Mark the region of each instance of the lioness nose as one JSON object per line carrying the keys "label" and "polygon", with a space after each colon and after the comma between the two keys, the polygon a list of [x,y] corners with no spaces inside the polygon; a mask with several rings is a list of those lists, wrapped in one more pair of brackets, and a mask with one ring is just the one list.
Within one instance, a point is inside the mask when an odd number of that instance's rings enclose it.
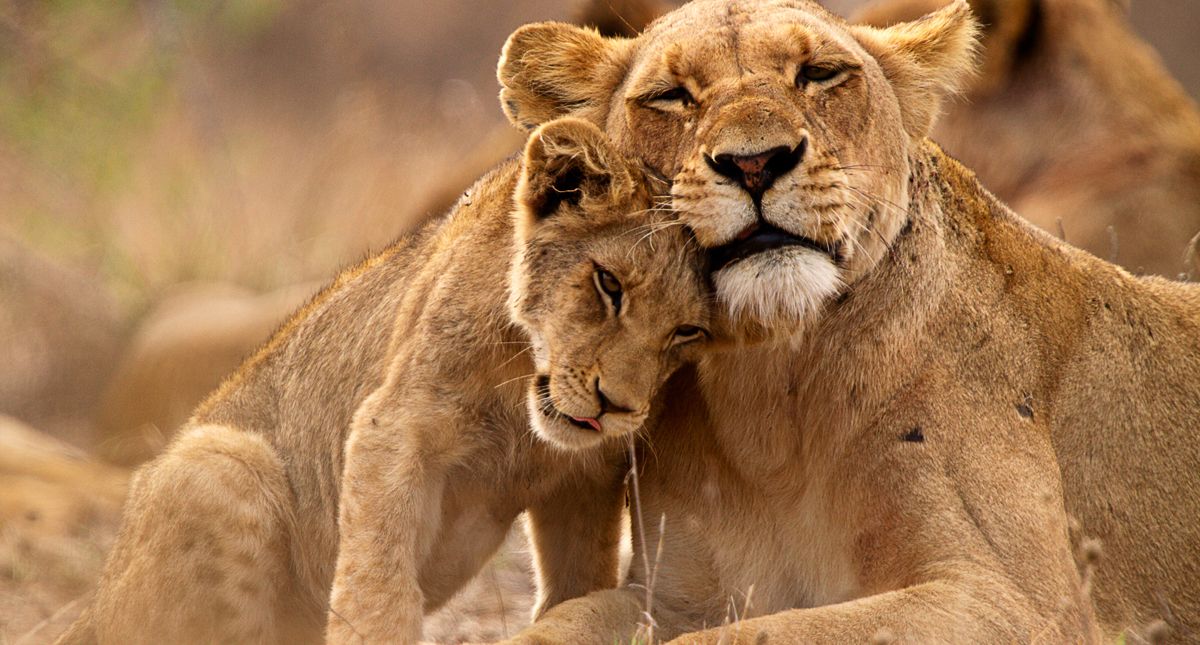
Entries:
{"label": "lioness nose", "polygon": [[714,171],[739,183],[757,201],[773,184],[777,178],[785,175],[796,167],[803,158],[807,147],[807,139],[803,139],[799,145],[794,147],[780,146],[758,154],[743,156],[728,154],[720,154],[713,157],[706,157],[707,162]]}

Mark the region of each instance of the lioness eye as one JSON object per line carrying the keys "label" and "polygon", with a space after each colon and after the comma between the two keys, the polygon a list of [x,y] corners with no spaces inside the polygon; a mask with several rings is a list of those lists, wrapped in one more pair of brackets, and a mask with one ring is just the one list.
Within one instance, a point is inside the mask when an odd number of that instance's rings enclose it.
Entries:
{"label": "lioness eye", "polygon": [[685,107],[690,107],[696,104],[695,99],[687,89],[681,86],[678,86],[652,97],[650,101],[657,102],[677,102],[681,104]]}
{"label": "lioness eye", "polygon": [[621,304],[623,292],[621,283],[613,274],[602,268],[597,267],[593,275],[596,288],[602,299],[610,303],[615,313],[619,313],[621,309]]}
{"label": "lioness eye", "polygon": [[839,74],[841,71],[835,68],[815,65],[806,65],[801,68],[799,76],[797,80],[797,85],[802,86],[808,82],[821,82],[830,80]]}
{"label": "lioness eye", "polygon": [[676,328],[672,342],[677,345],[684,344],[708,338],[708,332],[702,328],[695,326],[686,325]]}

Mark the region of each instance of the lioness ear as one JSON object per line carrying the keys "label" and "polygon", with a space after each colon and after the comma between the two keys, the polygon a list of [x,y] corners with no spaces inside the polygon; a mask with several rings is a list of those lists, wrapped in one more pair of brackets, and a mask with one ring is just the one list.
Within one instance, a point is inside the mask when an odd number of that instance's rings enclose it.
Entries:
{"label": "lioness ear", "polygon": [[604,38],[592,29],[561,23],[539,23],[520,28],[510,36],[504,47],[498,68],[498,79],[502,88],[500,95],[503,110],[512,123],[525,130],[531,130],[538,125],[562,116],[571,115],[601,123],[607,113],[611,98],[626,73],[632,50],[632,40]]}
{"label": "lioness ear", "polygon": [[852,31],[861,44],[875,57],[893,88],[899,102],[905,130],[914,138],[922,138],[928,134],[940,110],[942,101],[960,89],[963,82],[974,70],[979,28],[966,0],[952,0],[949,5],[914,22],[901,23],[885,29],[853,25]]}
{"label": "lioness ear", "polygon": [[578,204],[582,199],[601,200],[607,203],[620,204],[634,192],[633,180],[623,158],[612,146],[597,126],[577,118],[563,118],[543,125],[530,136],[524,155],[522,174],[516,193],[517,207],[529,224],[553,216],[566,204]]}

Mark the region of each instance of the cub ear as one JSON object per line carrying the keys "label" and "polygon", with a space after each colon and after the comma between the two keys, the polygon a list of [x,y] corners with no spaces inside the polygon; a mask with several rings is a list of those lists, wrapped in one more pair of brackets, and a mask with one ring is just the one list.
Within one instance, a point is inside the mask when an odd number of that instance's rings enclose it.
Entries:
{"label": "cub ear", "polygon": [[950,4],[913,22],[905,22],[883,29],[864,26],[851,26],[853,34],[870,54],[875,57],[892,86],[898,100],[905,129],[913,139],[923,138],[929,133],[945,99],[959,90],[964,81],[975,71],[975,55],[978,44],[979,27],[966,0],[951,0]]}
{"label": "cub ear", "polygon": [[674,7],[665,0],[584,0],[577,12],[577,23],[584,25],[594,27],[605,37],[636,37],[654,20],[670,11]]}
{"label": "cub ear", "polygon": [[566,204],[577,204],[584,199],[616,204],[623,203],[634,191],[633,180],[623,158],[612,146],[597,126],[579,119],[563,118],[542,126],[531,135],[525,149],[521,179],[516,190],[516,201],[519,209],[529,221],[538,221],[554,215]]}
{"label": "cub ear", "polygon": [[525,130],[531,130],[538,125],[559,117],[569,115],[588,119],[597,123],[603,122],[613,95],[626,73],[632,54],[632,40],[603,38],[596,30],[562,23],[547,22],[523,26],[510,36],[503,49],[497,74],[501,89],[500,97],[503,110],[513,124]]}

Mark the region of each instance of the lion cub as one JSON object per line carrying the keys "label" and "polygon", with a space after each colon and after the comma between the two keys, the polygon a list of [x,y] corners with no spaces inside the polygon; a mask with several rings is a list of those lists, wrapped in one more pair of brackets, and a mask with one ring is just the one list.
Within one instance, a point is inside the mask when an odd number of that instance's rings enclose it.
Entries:
{"label": "lion cub", "polygon": [[[519,514],[527,510],[539,579],[538,612],[593,590],[615,586],[625,470],[623,439],[643,426],[658,388],[708,338],[708,300],[701,256],[681,226],[654,208],[651,186],[639,167],[619,156],[594,125],[568,118],[545,125],[531,136],[522,163],[510,163],[481,180],[450,215],[338,278],[204,404],[168,451],[137,474],[120,535],[93,605],[64,640],[118,643],[181,642],[320,642],[414,642],[420,637],[423,614],[440,606],[487,562]],[[500,193],[516,194],[514,213],[487,211]]]}

